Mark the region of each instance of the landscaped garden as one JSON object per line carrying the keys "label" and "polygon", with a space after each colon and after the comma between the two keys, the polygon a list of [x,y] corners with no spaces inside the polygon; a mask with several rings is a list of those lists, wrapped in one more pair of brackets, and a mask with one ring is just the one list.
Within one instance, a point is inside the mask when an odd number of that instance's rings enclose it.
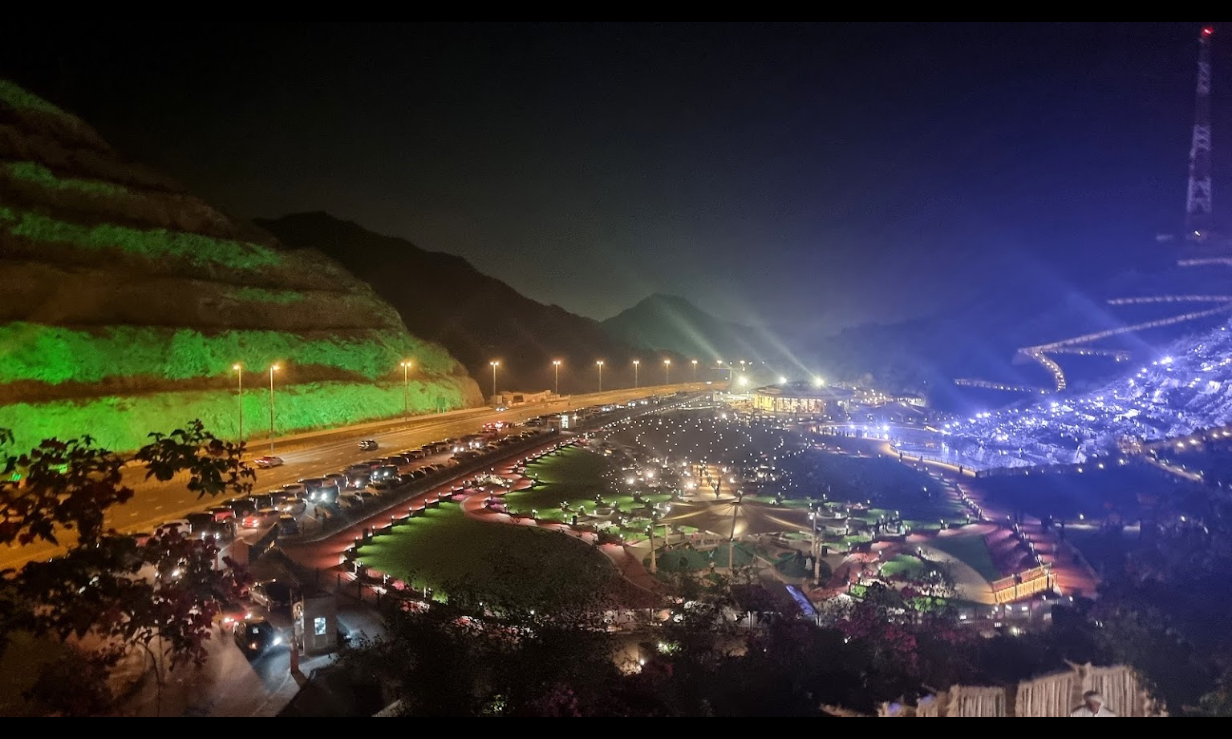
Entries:
{"label": "landscaped garden", "polygon": [[549,581],[569,577],[569,561],[574,559],[579,567],[610,566],[605,556],[591,546],[572,537],[534,527],[485,522],[470,518],[455,504],[447,503],[438,508],[430,508],[384,535],[375,537],[358,551],[358,559],[363,565],[403,581],[417,589],[430,588],[439,595],[447,595],[450,584],[468,583],[485,590],[489,579],[502,576],[502,562],[529,552],[549,548],[561,554],[553,559],[558,568],[540,573]]}
{"label": "landscaped garden", "polygon": [[987,581],[992,582],[1002,577],[1001,571],[995,564],[982,535],[976,534],[964,534],[954,536],[936,537],[929,542],[930,546],[950,555],[970,566],[982,577]]}

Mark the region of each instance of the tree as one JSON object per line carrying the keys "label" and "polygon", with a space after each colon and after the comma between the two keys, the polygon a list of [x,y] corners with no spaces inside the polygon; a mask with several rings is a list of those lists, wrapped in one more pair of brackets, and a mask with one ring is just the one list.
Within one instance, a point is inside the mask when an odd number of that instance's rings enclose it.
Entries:
{"label": "tree", "polygon": [[[49,439],[27,453],[3,455],[4,478],[0,482],[0,544],[28,544],[38,540],[69,544],[67,553],[50,561],[29,563],[19,572],[5,572],[0,587],[0,641],[19,629],[67,638],[98,637],[104,648],[86,659],[91,664],[109,668],[123,649],[141,648],[150,658],[160,693],[167,671],[204,662],[212,624],[224,603],[235,599],[247,575],[227,559],[225,568],[216,568],[218,550],[213,541],[188,538],[187,532],[171,531],[142,543],[103,527],[107,509],[132,498],[134,491],[123,481],[124,460],[85,437],[64,441]],[[134,456],[147,465],[146,477],[166,481],[186,472],[185,486],[200,497],[249,492],[256,473],[242,461],[243,446],[219,440],[196,421],[169,434],[151,433],[152,441]],[[4,434],[0,439],[11,444],[12,435]]]}

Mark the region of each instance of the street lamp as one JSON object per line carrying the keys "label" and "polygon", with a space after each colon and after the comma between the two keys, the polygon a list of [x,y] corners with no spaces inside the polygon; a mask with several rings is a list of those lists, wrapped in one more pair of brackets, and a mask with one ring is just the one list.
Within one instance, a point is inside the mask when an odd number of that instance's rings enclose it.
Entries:
{"label": "street lamp", "polygon": [[692,379],[695,384],[697,381],[697,375],[698,359],[692,359],[691,362],[693,371],[693,375]]}
{"label": "street lamp", "polygon": [[231,368],[237,373],[238,379],[238,440],[241,445],[244,440],[243,427],[243,368],[241,364],[237,363]]}
{"label": "street lamp", "polygon": [[499,361],[494,360],[489,362],[492,369],[492,401],[494,405],[496,404],[497,384],[497,368],[501,365]]}
{"label": "street lamp", "polygon": [[274,385],[274,373],[281,368],[277,364],[272,364],[269,370],[270,391],[269,400],[270,422],[270,453],[273,454],[274,450],[275,422]]}
{"label": "street lamp", "polygon": [[598,368],[598,392],[602,393],[602,373],[604,364],[604,360],[598,360],[596,364]]}
{"label": "street lamp", "polygon": [[634,389],[638,389],[638,371],[640,363],[640,360],[634,359],[632,363],[634,367],[635,377]]}
{"label": "street lamp", "polygon": [[665,373],[665,385],[670,385],[670,373],[671,359],[664,359]]}
{"label": "street lamp", "polygon": [[405,360],[399,363],[403,370],[404,378],[404,415],[409,416],[409,370],[412,365],[411,360]]}
{"label": "street lamp", "polygon": [[561,360],[553,360],[554,371],[555,375],[555,394],[559,397],[559,369],[562,363]]}

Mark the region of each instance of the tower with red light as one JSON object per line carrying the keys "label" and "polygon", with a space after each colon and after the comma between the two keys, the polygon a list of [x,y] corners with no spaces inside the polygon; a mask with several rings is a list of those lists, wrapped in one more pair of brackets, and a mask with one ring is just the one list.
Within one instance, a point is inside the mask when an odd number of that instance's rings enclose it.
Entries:
{"label": "tower with red light", "polygon": [[1200,242],[1207,240],[1212,228],[1211,137],[1210,106],[1211,74],[1210,42],[1215,30],[1208,25],[1199,30],[1199,54],[1195,104],[1195,114],[1191,142],[1185,224],[1187,239]]}

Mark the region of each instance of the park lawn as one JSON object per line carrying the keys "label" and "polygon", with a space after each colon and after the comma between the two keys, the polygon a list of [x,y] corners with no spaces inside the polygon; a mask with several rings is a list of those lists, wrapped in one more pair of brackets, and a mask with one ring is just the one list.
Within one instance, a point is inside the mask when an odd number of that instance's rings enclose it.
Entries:
{"label": "park lawn", "polygon": [[899,577],[911,579],[924,575],[927,569],[923,562],[916,556],[905,554],[899,554],[883,564],[880,571],[883,576],[888,578]]}
{"label": "park lawn", "polygon": [[1001,578],[1002,574],[999,568],[995,565],[982,535],[976,534],[941,537],[935,537],[928,542],[930,546],[951,555],[970,566],[982,577],[991,582]]}
{"label": "park lawn", "polygon": [[[728,548],[725,543],[710,550],[700,551],[689,548],[677,548],[669,551],[657,550],[656,555],[656,563],[660,574],[687,572],[708,571],[712,560],[716,568],[728,568]],[[738,541],[734,547],[734,559],[737,567],[743,567],[752,564],[756,553],[754,548]],[[643,559],[643,564],[648,567],[650,560],[648,556]]]}
{"label": "park lawn", "polygon": [[359,559],[365,565],[408,583],[418,589],[426,586],[445,594],[449,582],[467,579],[481,585],[491,571],[490,563],[523,546],[528,537],[544,536],[576,552],[576,557],[594,557],[607,563],[606,557],[589,545],[563,533],[541,530],[531,526],[479,521],[469,518],[455,505],[445,505],[439,508],[430,508],[404,525],[399,525],[389,534],[378,536],[359,550]]}

